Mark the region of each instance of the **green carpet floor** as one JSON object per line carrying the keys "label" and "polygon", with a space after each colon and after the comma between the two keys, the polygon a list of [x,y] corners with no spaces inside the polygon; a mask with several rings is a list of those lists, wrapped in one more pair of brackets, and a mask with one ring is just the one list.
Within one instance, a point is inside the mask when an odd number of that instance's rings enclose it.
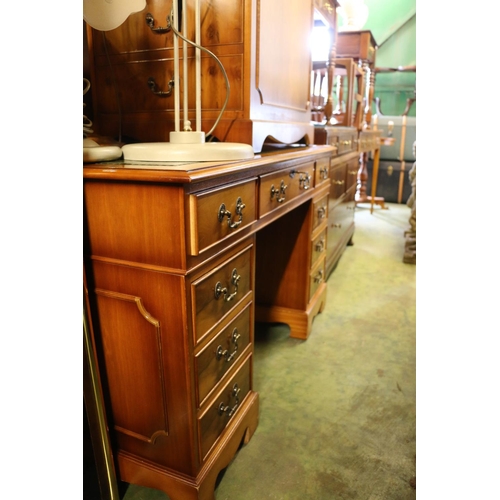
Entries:
{"label": "green carpet floor", "polygon": [[[288,327],[282,324],[256,324],[255,341],[254,386],[260,397],[260,423],[249,444],[241,448],[232,463],[221,473],[215,494],[217,500],[261,500],[268,499],[291,500],[403,500],[416,498],[416,265],[403,264],[404,232],[407,228],[410,209],[404,204],[387,204],[387,211],[376,207],[373,215],[364,204],[356,208],[356,229],[352,246],[348,247],[328,280],[328,301],[324,311],[315,318],[311,335],[306,342],[290,338]],[[163,500],[168,498],[164,493],[130,484],[123,494],[123,500]]]}

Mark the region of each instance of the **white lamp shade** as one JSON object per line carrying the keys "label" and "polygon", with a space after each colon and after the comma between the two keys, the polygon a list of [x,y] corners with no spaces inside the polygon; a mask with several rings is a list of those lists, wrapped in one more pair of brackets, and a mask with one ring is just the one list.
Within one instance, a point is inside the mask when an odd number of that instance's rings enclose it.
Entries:
{"label": "white lamp shade", "polygon": [[116,28],[123,24],[130,14],[143,10],[146,5],[146,0],[83,0],[83,18],[90,26],[100,31],[108,31]]}

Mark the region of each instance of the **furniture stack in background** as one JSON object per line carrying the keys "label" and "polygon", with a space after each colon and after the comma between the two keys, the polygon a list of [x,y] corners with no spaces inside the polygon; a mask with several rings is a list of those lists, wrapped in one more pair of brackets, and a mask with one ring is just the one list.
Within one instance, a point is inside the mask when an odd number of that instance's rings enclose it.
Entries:
{"label": "furniture stack in background", "polygon": [[[415,160],[413,153],[413,145],[416,139],[416,117],[400,116],[386,116],[378,114],[373,119],[377,128],[382,131],[382,137],[392,137],[396,140],[392,146],[380,146],[380,156],[378,176],[376,189],[377,195],[384,198],[386,202],[399,203],[406,203],[411,193],[411,183],[408,174]],[[367,167],[368,171],[367,192],[371,192],[371,183],[373,171],[373,159],[369,159]]]}

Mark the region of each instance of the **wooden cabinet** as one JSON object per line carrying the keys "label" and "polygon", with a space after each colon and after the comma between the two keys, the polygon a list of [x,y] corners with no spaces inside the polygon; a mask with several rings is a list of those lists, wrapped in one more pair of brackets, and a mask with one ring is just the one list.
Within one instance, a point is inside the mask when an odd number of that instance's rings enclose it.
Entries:
{"label": "wooden cabinet", "polygon": [[[217,56],[226,70],[230,88],[229,98],[226,110],[213,134],[216,140],[251,144],[256,152],[260,152],[267,137],[285,143],[303,142],[309,144],[314,141],[309,102],[311,57],[308,43],[313,24],[313,0],[213,0],[201,2],[201,44]],[[147,0],[147,6],[143,11],[130,16],[122,26],[104,33],[88,28],[88,34],[94,118],[94,127],[100,135],[116,137],[120,129],[124,139],[144,142],[169,141],[169,131],[174,130],[174,95],[158,95],[170,91],[174,73],[173,35],[171,30],[156,30],[166,26],[172,3],[159,0]],[[216,61],[206,53],[201,52],[201,98],[202,130],[208,132],[214,124],[226,98],[225,79]],[[195,124],[194,48],[188,46],[188,91],[190,120]],[[194,27],[194,0],[188,0],[187,17]],[[180,70],[181,81],[185,77],[182,63]],[[181,104],[184,98],[183,89],[179,89]],[[188,34],[194,41],[194,31]]]}
{"label": "wooden cabinet", "polygon": [[313,146],[290,152],[263,155],[244,162],[166,165],[87,164],[84,169],[84,261],[93,322],[93,337],[119,477],[124,481],[164,490],[172,500],[212,499],[217,475],[233,458],[241,443],[249,440],[258,425],[258,398],[253,386],[254,320],[288,322],[293,336],[305,339],[309,335],[314,316],[323,309],[326,299],[326,257],[332,146]]}

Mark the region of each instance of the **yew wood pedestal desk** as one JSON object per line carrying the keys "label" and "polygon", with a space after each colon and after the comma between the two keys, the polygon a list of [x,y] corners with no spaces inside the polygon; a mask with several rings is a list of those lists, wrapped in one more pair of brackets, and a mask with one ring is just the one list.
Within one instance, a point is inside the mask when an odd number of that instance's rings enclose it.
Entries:
{"label": "yew wood pedestal desk", "polygon": [[121,480],[165,491],[172,500],[213,500],[217,475],[233,458],[242,442],[247,444],[258,424],[258,395],[253,389],[254,321],[288,323],[293,338],[308,339],[314,316],[324,308],[326,299],[325,273],[331,157],[336,148],[325,144],[260,155],[250,160],[219,163],[165,164],[111,162],[84,166],[84,266],[90,310],[94,355],[98,369],[117,474]]}

